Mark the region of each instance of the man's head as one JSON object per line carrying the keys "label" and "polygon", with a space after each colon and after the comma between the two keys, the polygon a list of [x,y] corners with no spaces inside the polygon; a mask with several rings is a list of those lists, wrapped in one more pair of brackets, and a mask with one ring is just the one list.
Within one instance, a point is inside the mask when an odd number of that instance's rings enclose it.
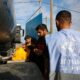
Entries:
{"label": "man's head", "polygon": [[59,12],[56,17],[56,23],[57,29],[58,31],[62,29],[70,28],[71,24],[71,13],[69,11],[63,10]]}
{"label": "man's head", "polygon": [[28,35],[26,35],[25,38],[25,44],[27,45],[31,45],[32,37]]}
{"label": "man's head", "polygon": [[36,29],[37,32],[39,37],[43,37],[47,35],[45,34],[48,34],[48,30],[46,25],[45,24],[41,24],[37,26]]}

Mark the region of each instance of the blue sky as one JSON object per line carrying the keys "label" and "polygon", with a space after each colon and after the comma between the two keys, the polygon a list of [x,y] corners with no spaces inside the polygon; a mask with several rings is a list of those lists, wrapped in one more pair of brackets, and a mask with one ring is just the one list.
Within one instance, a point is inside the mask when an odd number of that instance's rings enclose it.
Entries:
{"label": "blue sky", "polygon": [[[37,1],[39,0],[14,0],[14,4],[16,17],[16,22],[17,24],[21,24],[23,29],[25,29],[25,25],[27,21],[31,16],[39,7],[39,3]],[[53,14],[54,20],[56,15],[60,10],[68,9],[72,14],[72,27],[77,30],[80,30],[80,21],[79,23],[80,19],[80,0],[53,0]],[[50,12],[49,13],[50,9],[50,4],[49,6],[50,0],[42,0],[42,5],[41,3],[42,7],[41,11],[43,14],[43,22],[46,23],[44,18],[47,17],[48,19],[48,23],[47,24],[49,30],[50,23],[49,25],[50,19],[50,14],[49,16]],[[54,24],[54,33],[56,31],[55,22],[53,22]],[[26,3],[29,2],[32,1],[32,3]],[[38,12],[37,12],[36,15],[40,13]]]}

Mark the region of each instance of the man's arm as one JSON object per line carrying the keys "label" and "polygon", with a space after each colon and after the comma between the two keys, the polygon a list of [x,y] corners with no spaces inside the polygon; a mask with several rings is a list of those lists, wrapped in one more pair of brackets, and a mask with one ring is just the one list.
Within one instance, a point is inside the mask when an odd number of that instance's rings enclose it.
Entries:
{"label": "man's arm", "polygon": [[46,38],[46,43],[48,47],[50,59],[50,74],[49,78],[50,80],[54,80],[56,72],[57,70],[58,72],[58,62],[60,57],[59,46],[59,41],[54,38],[52,38],[52,37],[48,35]]}

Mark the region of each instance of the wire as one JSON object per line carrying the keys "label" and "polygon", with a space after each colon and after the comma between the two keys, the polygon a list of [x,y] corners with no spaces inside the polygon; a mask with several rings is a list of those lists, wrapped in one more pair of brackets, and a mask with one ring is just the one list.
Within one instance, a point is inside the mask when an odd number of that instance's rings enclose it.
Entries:
{"label": "wire", "polygon": [[30,1],[26,2],[27,1],[23,2],[13,2],[16,3],[34,3],[39,1]]}
{"label": "wire", "polygon": [[57,5],[53,5],[56,6],[59,8],[65,9],[78,13],[80,13],[79,11],[74,10],[67,8]]}
{"label": "wire", "polygon": [[[54,4],[53,6],[55,6],[59,8],[65,9],[78,13],[80,13],[79,11],[74,10],[67,8],[63,7],[59,5]],[[45,4],[50,5],[50,3],[42,2]]]}
{"label": "wire", "polygon": [[26,20],[24,19],[15,19],[18,20]]}
{"label": "wire", "polygon": [[[67,8],[64,7],[59,5],[54,4],[53,6],[55,6],[59,8],[65,9],[78,13],[80,13],[79,11],[74,10]],[[26,2],[13,2],[16,3],[36,3],[34,2],[38,3],[38,1],[26,1],[28,2],[24,1]],[[43,4],[50,5],[50,3],[44,2],[42,3],[45,3]]]}
{"label": "wire", "polygon": [[27,21],[27,22],[38,12],[41,8],[40,6],[30,17]]}
{"label": "wire", "polygon": [[[65,9],[78,13],[80,13],[80,12],[75,10],[69,9],[59,5],[54,4],[53,6],[55,6],[59,8]],[[41,9],[41,7],[39,7],[30,17],[27,21],[28,22],[37,12],[37,11]],[[34,3],[39,1],[29,1],[27,2],[14,2],[17,3]],[[50,3],[44,2],[42,3],[50,6]],[[24,20],[22,19],[16,19],[19,20]]]}

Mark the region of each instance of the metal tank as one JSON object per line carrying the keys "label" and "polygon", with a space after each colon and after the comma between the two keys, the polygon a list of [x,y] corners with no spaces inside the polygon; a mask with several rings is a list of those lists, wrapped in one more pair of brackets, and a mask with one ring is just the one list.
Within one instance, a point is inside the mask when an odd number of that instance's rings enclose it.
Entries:
{"label": "metal tank", "polygon": [[0,41],[1,45],[3,43],[5,43],[12,40],[13,39],[12,32],[13,34],[13,29],[15,25],[15,20],[14,13],[13,4],[13,0],[0,0]]}
{"label": "metal tank", "polygon": [[9,50],[13,45],[13,41],[15,36],[14,33],[15,23],[16,25],[15,20],[15,13],[13,4],[13,0],[0,0],[0,55],[5,56],[8,54],[6,53],[8,49]]}

